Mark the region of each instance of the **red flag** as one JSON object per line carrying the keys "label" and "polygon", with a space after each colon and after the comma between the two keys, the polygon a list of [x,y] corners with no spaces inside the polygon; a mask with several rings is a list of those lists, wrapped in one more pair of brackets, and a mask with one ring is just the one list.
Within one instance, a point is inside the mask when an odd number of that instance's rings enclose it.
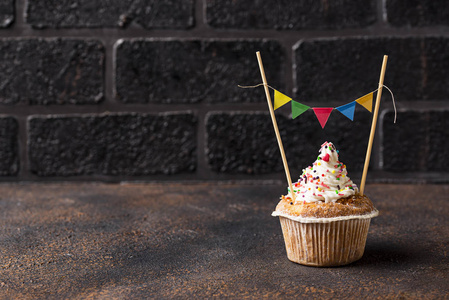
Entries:
{"label": "red flag", "polygon": [[312,108],[316,116],[319,121],[322,128],[324,128],[329,117],[333,109],[334,108]]}

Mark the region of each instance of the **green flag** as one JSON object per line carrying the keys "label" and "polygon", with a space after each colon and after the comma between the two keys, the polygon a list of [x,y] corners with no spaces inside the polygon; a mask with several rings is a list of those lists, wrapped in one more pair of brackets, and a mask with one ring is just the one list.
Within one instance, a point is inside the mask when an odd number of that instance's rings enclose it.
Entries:
{"label": "green flag", "polygon": [[292,105],[292,119],[294,119],[309,109],[310,107],[300,103],[293,100],[291,101]]}

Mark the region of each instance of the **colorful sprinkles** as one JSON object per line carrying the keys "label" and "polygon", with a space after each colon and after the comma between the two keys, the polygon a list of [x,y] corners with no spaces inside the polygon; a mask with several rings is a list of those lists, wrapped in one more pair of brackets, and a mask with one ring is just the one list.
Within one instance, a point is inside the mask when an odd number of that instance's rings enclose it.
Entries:
{"label": "colorful sprinkles", "polygon": [[298,195],[302,195],[302,198],[311,198],[324,201],[341,198],[342,197],[353,195],[356,186],[352,182],[347,176],[346,165],[338,160],[338,156],[339,152],[332,143],[327,142],[323,144],[316,161],[310,166],[303,170],[302,174],[298,180],[294,185],[294,192]]}

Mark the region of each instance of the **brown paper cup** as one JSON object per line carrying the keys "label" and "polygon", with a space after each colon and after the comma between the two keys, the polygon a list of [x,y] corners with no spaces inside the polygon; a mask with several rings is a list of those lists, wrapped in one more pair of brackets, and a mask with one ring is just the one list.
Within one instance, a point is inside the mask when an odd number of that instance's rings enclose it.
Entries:
{"label": "brown paper cup", "polygon": [[280,220],[286,247],[288,259],[294,262],[305,265],[321,267],[345,265],[360,259],[363,255],[371,218],[361,219],[351,219],[321,223],[303,223],[280,216]]}

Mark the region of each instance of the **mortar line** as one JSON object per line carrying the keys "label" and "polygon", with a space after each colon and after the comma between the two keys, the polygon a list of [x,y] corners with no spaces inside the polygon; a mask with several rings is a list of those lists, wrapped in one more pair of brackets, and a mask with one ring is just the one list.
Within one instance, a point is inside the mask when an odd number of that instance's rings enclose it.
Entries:
{"label": "mortar line", "polygon": [[[107,37],[114,40],[123,39],[143,38],[188,40],[197,39],[214,39],[218,40],[223,39],[233,40],[244,39],[270,39],[274,40],[285,39],[298,41],[303,39],[306,40],[327,38],[370,37],[417,37],[434,36],[449,37],[449,26],[438,26],[418,28],[410,28],[394,27],[390,26],[386,23],[378,22],[368,27],[362,28],[351,28],[319,30],[304,29],[296,30],[254,29],[255,30],[216,29],[203,24],[203,26],[196,26],[190,29],[168,29],[164,30],[160,29],[128,28],[123,29],[110,27],[100,28],[51,28],[35,29],[30,25],[25,22],[25,18],[21,16],[20,18],[16,17],[12,27],[0,30],[0,37],[6,38],[11,37],[50,38],[64,37],[69,38],[98,38]],[[25,8],[19,4],[22,2],[17,2],[17,8],[24,10]]]}

